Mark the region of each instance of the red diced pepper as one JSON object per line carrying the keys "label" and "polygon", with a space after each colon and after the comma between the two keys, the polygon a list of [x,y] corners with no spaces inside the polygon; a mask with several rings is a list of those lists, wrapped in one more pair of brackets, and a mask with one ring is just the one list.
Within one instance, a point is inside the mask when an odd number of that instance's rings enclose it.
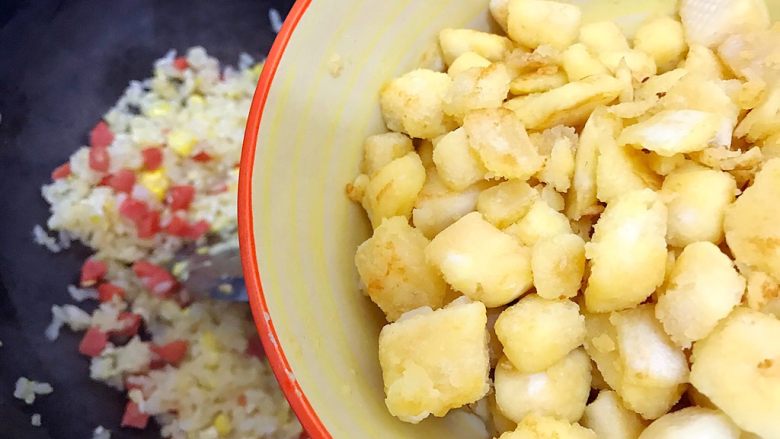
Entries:
{"label": "red diced pepper", "polygon": [[118,297],[123,300],[125,296],[125,290],[117,285],[110,283],[104,283],[98,286],[98,298],[101,303],[108,302],[112,301],[114,297]]}
{"label": "red diced pepper", "polygon": [[162,164],[163,160],[163,156],[162,149],[158,147],[150,147],[142,150],[141,152],[143,161],[143,165],[144,169],[151,171],[159,168]]}
{"label": "red diced pepper", "polygon": [[128,197],[120,204],[119,213],[124,217],[134,222],[138,222],[147,215],[150,210],[146,202]]}
{"label": "red diced pepper", "polygon": [[164,362],[171,365],[176,366],[184,359],[188,348],[188,343],[184,340],[176,340],[163,345],[151,345],[150,349]]}
{"label": "red diced pepper", "polygon": [[247,347],[245,351],[247,355],[255,357],[262,361],[264,358],[264,350],[261,341],[258,337],[251,337],[248,341]]}
{"label": "red diced pepper", "polygon": [[148,239],[154,237],[161,230],[160,223],[160,213],[157,211],[149,211],[135,223],[138,237],[142,239]]}
{"label": "red diced pepper", "polygon": [[181,56],[174,59],[173,64],[175,68],[181,71],[186,70],[189,66],[187,59],[183,56]]}
{"label": "red diced pepper", "polygon": [[112,175],[108,178],[107,185],[113,188],[117,192],[129,193],[131,192],[136,180],[136,175],[132,170],[126,169],[122,169]]}
{"label": "red diced pepper", "polygon": [[245,407],[248,401],[247,402],[247,398],[245,394],[241,394],[237,399],[239,406],[244,407]]}
{"label": "red diced pepper", "polygon": [[207,153],[202,151],[192,156],[193,161],[201,162],[201,163],[210,161],[213,158]]}
{"label": "red diced pepper", "polygon": [[79,345],[79,352],[84,355],[91,357],[97,357],[105,348],[108,341],[108,334],[93,326],[86,331]]}
{"label": "red diced pepper", "polygon": [[128,401],[121,422],[121,427],[129,427],[139,429],[145,429],[148,423],[149,415],[141,412],[140,409],[136,403],[132,401]]}
{"label": "red diced pepper", "polygon": [[190,205],[194,197],[195,189],[193,185],[179,185],[177,186],[172,186],[169,190],[167,198],[168,201],[172,210],[186,210]]}
{"label": "red diced pepper", "polygon": [[59,166],[52,171],[51,176],[52,180],[58,180],[66,178],[71,175],[72,171],[71,172],[71,167],[69,161]]}
{"label": "red diced pepper", "polygon": [[107,146],[94,146],[89,149],[89,153],[88,157],[89,167],[95,171],[100,172],[107,172],[109,168],[110,160]]}
{"label": "red diced pepper", "polygon": [[167,296],[174,292],[177,286],[176,279],[164,268],[146,261],[141,260],[134,263],[132,268],[134,272],[139,278],[144,287],[154,294],[160,296]]}
{"label": "red diced pepper", "polygon": [[169,223],[166,227],[165,232],[173,236],[184,237],[188,237],[191,229],[190,224],[184,219],[177,215],[173,215]]}
{"label": "red diced pepper", "polygon": [[113,133],[106,122],[101,120],[96,125],[90,132],[90,146],[94,148],[95,147],[106,147],[112,143],[114,138],[114,134]]}
{"label": "red diced pepper", "polygon": [[187,237],[194,240],[198,239],[204,235],[208,232],[210,228],[210,224],[205,220],[201,220],[189,226]]}
{"label": "red diced pepper", "polygon": [[138,332],[143,318],[139,315],[131,312],[123,312],[118,315],[118,321],[122,323],[122,329],[116,330],[112,333],[115,335],[127,337],[131,337],[135,336]]}
{"label": "red diced pepper", "polygon": [[107,271],[107,266],[105,262],[92,258],[88,258],[81,267],[80,284],[83,287],[89,287],[96,284],[101,279],[104,277]]}

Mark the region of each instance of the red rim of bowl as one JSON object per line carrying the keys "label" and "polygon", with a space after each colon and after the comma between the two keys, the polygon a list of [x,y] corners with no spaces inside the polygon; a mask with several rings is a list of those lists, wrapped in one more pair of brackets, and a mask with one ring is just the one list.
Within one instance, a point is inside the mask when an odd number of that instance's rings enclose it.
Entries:
{"label": "red rim of bowl", "polygon": [[281,345],[270,341],[278,339],[264,295],[256,252],[252,207],[252,179],[259,129],[268,95],[279,65],[289,41],[300,20],[310,4],[312,0],[297,0],[288,15],[268,55],[253,98],[248,116],[241,154],[238,195],[238,223],[242,265],[251,308],[255,323],[271,367],[288,401],[308,434],[314,439],[329,439],[331,436],[311,406],[299,384],[295,379]]}

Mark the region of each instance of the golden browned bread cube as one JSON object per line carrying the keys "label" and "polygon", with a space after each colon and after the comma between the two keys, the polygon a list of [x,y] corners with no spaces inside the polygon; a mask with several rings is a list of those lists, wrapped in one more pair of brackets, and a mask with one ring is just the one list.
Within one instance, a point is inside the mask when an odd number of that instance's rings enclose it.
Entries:
{"label": "golden browned bread cube", "polygon": [[585,293],[585,304],[589,312],[606,312],[629,308],[643,302],[664,280],[667,253],[665,240],[667,216],[667,209],[657,194],[646,189],[625,194],[609,204],[595,226],[595,231],[591,242],[586,245],[586,256],[591,262],[591,271]]}
{"label": "golden browned bread cube", "polygon": [[742,436],[740,431],[727,416],[716,410],[697,407],[688,407],[681,410],[669,413],[656,420],[642,432],[638,439],[700,438],[715,439],[738,439]]}
{"label": "golden browned bread cube", "polygon": [[389,321],[395,321],[402,313],[424,306],[435,309],[442,306],[447,286],[436,269],[425,261],[425,249],[429,242],[420,231],[410,226],[405,217],[393,217],[384,220],[374,232],[373,236],[358,247],[355,258],[356,265],[367,294],[385,313]]}
{"label": "golden browned bread cube", "polygon": [[720,320],[724,318],[739,304],[745,289],[745,279],[737,272],[731,259],[720,251],[717,246],[709,242],[697,242],[687,246],[677,258],[663,293],[658,297],[655,309],[655,314],[662,324],[666,332],[677,345],[689,349],[692,343],[705,337],[712,331]]}
{"label": "golden browned bread cube", "polygon": [[533,373],[523,373],[516,370],[506,358],[501,359],[495,370],[495,388],[497,404],[504,415],[516,422],[520,422],[528,415],[550,416],[571,422],[578,420],[584,411],[590,389],[591,375],[590,371],[591,363],[586,353],[581,348],[571,352],[565,357],[545,371]]}
{"label": "golden browned bread cube", "polygon": [[576,423],[571,423],[547,416],[530,415],[525,418],[519,423],[514,431],[505,433],[498,439],[596,439],[598,436],[591,430],[583,427]]}
{"label": "golden browned bread cube", "polygon": [[527,373],[543,371],[559,361],[574,349],[582,345],[585,335],[584,317],[580,315],[578,305],[570,300],[549,300],[533,294],[521,298],[516,304],[509,307],[500,314],[495,325],[495,332],[503,347],[503,352],[518,372]]}
{"label": "golden browned bread cube", "polygon": [[482,213],[485,219],[494,225],[499,228],[504,228],[520,219],[528,213],[535,201],[539,199],[539,193],[525,182],[518,180],[509,180],[487,189],[480,194],[477,204],[477,210]]}
{"label": "golden browned bread cube", "polygon": [[479,300],[489,307],[497,307],[508,303],[525,293],[532,285],[532,279],[530,261],[530,249],[523,247],[511,237],[484,220],[480,213],[474,212],[463,217],[436,236],[426,248],[426,259],[443,273],[444,279],[454,288],[474,300]]}
{"label": "golden browned bread cube", "polygon": [[780,279],[780,224],[777,220],[780,216],[780,159],[772,159],[764,164],[762,169],[756,176],[754,184],[748,188],[744,192],[726,211],[724,226],[726,240],[738,264],[749,268],[767,273],[776,279]]}
{"label": "golden browned bread cube", "polygon": [[508,35],[515,41],[526,47],[533,48],[546,44],[562,50],[574,42],[578,36],[582,14],[578,7],[567,3],[544,0],[510,0],[508,5],[507,28]]}
{"label": "golden browned bread cube", "polygon": [[470,113],[465,117],[463,126],[467,134],[470,145],[478,155],[489,172],[488,177],[526,180],[540,170],[544,161],[530,140],[523,125],[512,112],[502,108],[478,110]]}
{"label": "golden browned bread cube", "polygon": [[690,382],[743,430],[754,433],[761,437],[768,438],[780,437],[780,426],[777,416],[780,411],[780,337],[780,320],[771,315],[739,307],[706,338],[694,344]]}
{"label": "golden browned bread cube", "polygon": [[480,400],[490,389],[485,307],[482,303],[457,300],[445,308],[435,311],[421,309],[407,315],[383,328],[379,337],[379,358],[382,371],[386,396],[385,402],[391,414],[406,422],[417,423],[431,414],[442,417],[450,410]]}
{"label": "golden browned bread cube", "polygon": [[403,216],[410,219],[416,199],[424,184],[426,177],[425,170],[417,153],[411,152],[406,155],[391,162],[375,173],[366,186],[362,204],[365,209],[374,228],[378,227],[383,219],[395,216]]}
{"label": "golden browned bread cube", "polygon": [[459,128],[441,137],[436,141],[432,157],[440,178],[451,189],[455,191],[461,191],[485,178],[487,170],[478,156],[470,147],[466,132],[463,128]]}
{"label": "golden browned bread cube", "polygon": [[580,289],[585,267],[585,242],[581,237],[572,233],[565,233],[538,240],[532,250],[532,270],[534,281],[534,285],[539,296],[547,299],[570,298],[575,297]]}
{"label": "golden browned bread cube", "polygon": [[389,82],[380,92],[380,104],[386,125],[390,130],[407,134],[411,137],[431,139],[443,134],[456,127],[454,122],[443,112],[443,100],[452,82],[451,78],[447,74],[425,69],[417,69]]}
{"label": "golden browned bread cube", "polygon": [[645,423],[639,415],[625,408],[617,394],[611,390],[601,390],[594,401],[586,406],[585,412],[581,420],[582,425],[594,431],[599,439],[637,439],[645,427]]}
{"label": "golden browned bread cube", "polygon": [[725,172],[694,166],[683,166],[670,173],[664,181],[661,192],[666,202],[669,214],[668,219],[667,240],[670,245],[681,248],[696,241],[708,241],[718,244],[723,240],[723,222],[726,209],[735,199],[736,189],[736,183],[733,177]]}

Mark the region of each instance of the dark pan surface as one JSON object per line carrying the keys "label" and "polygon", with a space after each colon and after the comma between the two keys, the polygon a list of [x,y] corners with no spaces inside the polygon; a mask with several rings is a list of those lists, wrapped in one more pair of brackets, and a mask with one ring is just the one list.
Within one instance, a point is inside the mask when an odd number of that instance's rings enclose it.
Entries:
{"label": "dark pan surface", "polygon": [[[274,37],[268,18],[269,7],[276,7],[284,16],[293,0],[84,0],[66,1],[44,0],[0,0],[0,223],[0,355],[0,438],[41,438],[88,439],[97,424],[112,430],[112,438],[150,438],[159,436],[155,427],[141,432],[118,428],[125,400],[120,393],[88,379],[88,361],[77,353],[78,336],[64,329],[58,343],[49,343],[42,334],[50,319],[50,305],[72,302],[64,287],[75,280],[81,262],[88,252],[81,247],[54,256],[31,242],[31,230],[35,224],[45,224],[48,212],[38,188],[49,179],[50,171],[65,160],[86,138],[86,133],[121,94],[129,81],[150,76],[152,62],[171,48],[182,50],[200,44],[224,62],[234,64],[242,50],[258,58],[269,49]],[[28,406],[12,397],[13,385],[19,376],[50,382],[56,391]],[[32,413],[41,413],[43,426],[36,429],[29,424]]]}

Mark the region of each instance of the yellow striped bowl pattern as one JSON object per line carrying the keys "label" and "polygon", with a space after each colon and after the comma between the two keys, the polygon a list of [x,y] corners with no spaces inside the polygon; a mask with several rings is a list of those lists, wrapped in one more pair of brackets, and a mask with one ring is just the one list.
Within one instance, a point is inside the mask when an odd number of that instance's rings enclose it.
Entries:
{"label": "yellow striped bowl pattern", "polygon": [[[329,434],[335,438],[480,438],[479,430],[462,417],[429,419],[415,426],[399,422],[387,413],[377,355],[377,337],[384,320],[380,311],[360,292],[353,260],[356,247],[370,235],[370,227],[361,208],[347,200],[343,187],[356,175],[362,154],[362,140],[368,135],[385,131],[378,106],[378,91],[386,81],[417,66],[425,50],[435,41],[438,31],[447,27],[490,28],[487,0],[395,0],[391,1],[313,0],[293,32],[270,87],[259,131],[251,185],[253,229],[258,266],[269,314],[278,336],[270,342],[280,344],[289,363],[288,377],[296,381]],[[674,12],[676,0],[570,0],[584,7],[586,21],[619,17],[628,29],[649,15]],[[344,67],[336,78],[329,72],[336,56]]]}

